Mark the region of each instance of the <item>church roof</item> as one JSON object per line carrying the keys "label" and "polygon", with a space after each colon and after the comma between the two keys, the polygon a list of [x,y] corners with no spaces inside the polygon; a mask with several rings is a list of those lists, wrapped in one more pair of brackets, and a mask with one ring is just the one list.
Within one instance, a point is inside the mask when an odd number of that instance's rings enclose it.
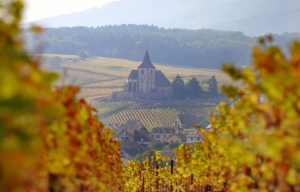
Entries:
{"label": "church roof", "polygon": [[155,87],[172,87],[172,84],[170,82],[162,72],[161,70],[156,70],[155,73]]}
{"label": "church roof", "polygon": [[128,79],[138,79],[138,70],[132,70],[129,76],[128,75]]}
{"label": "church roof", "polygon": [[155,68],[155,67],[152,63],[150,59],[149,52],[148,54],[148,50],[147,49],[142,63],[138,68]]}

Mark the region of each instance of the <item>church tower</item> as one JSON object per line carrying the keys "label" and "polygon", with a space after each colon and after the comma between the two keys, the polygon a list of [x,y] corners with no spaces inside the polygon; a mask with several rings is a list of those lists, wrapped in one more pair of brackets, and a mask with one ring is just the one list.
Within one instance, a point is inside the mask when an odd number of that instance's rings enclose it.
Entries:
{"label": "church tower", "polygon": [[138,68],[138,83],[139,93],[150,93],[154,92],[155,88],[155,67],[152,63],[149,56],[148,50],[147,49],[142,63]]}

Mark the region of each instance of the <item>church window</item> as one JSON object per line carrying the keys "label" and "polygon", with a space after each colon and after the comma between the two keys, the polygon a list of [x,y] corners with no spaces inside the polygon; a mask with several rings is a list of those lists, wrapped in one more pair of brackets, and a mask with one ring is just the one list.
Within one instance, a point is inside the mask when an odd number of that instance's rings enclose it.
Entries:
{"label": "church window", "polygon": [[150,70],[150,74],[152,74],[152,70]]}
{"label": "church window", "polygon": [[142,68],[141,74],[144,74],[144,70]]}

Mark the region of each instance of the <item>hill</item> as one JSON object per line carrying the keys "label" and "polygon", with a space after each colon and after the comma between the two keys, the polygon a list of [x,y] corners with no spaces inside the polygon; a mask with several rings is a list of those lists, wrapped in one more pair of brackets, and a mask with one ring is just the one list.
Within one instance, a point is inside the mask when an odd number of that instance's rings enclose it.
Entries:
{"label": "hill", "polygon": [[[219,99],[209,98],[205,98],[194,100],[179,101],[175,100],[161,101],[143,100],[139,99],[131,101],[116,101],[110,99],[111,92],[122,90],[129,74],[132,69],[136,69],[140,65],[141,61],[136,62],[134,61],[101,57],[78,60],[78,57],[74,55],[64,55],[42,54],[44,55],[33,55],[42,59],[42,68],[49,70],[55,71],[61,74],[60,80],[56,82],[56,85],[66,85],[70,84],[80,86],[81,91],[78,97],[83,98],[98,111],[99,118],[107,124],[125,124],[131,120],[133,121],[138,120],[150,130],[154,127],[163,126],[171,126],[177,114],[193,114],[198,116],[202,126],[207,126],[210,117],[210,113],[214,108]],[[162,70],[171,82],[178,73],[183,77],[184,81],[187,81],[193,77],[197,78],[205,91],[208,86],[205,81],[214,75],[220,84],[230,84],[232,83],[224,73],[218,70],[199,69],[191,68],[183,68],[172,66],[165,66],[154,62],[157,69]],[[59,65],[56,60],[62,61]]]}
{"label": "hill", "polygon": [[[61,79],[55,83],[58,84],[71,84],[80,86],[82,90],[79,96],[88,100],[93,99],[97,99],[109,97],[113,91],[121,91],[125,84],[128,76],[131,70],[135,69],[140,65],[141,61],[135,62],[137,61],[99,57],[76,61],[77,56],[71,55],[34,55],[43,59],[43,68],[53,70],[61,74]],[[204,88],[205,89],[207,79],[214,75],[220,84],[227,83],[232,83],[226,75],[220,70],[199,69],[193,68],[185,68],[173,66],[167,66],[156,63],[154,64],[158,70],[162,70],[168,79],[172,82],[177,74],[180,74],[183,78],[186,81],[192,77],[196,77]],[[53,57],[58,57],[63,61],[58,66],[56,62],[51,62]]]}
{"label": "hill", "polygon": [[96,26],[129,24],[145,24],[168,28],[207,29],[212,29],[236,31],[241,31],[247,35],[254,36],[264,35],[269,33],[300,32],[300,24],[297,19],[300,18],[300,1],[296,0],[247,0],[216,0],[212,1],[208,0],[163,0],[149,0],[145,1],[137,0],[122,0],[109,3],[99,8],[94,8],[79,12],[43,19],[35,22],[43,25],[47,27],[52,27]]}
{"label": "hill", "polygon": [[[47,28],[43,34],[39,36],[33,36],[27,33],[27,45],[31,51],[35,53],[40,52],[55,54],[69,54],[76,55],[80,50],[88,51],[95,56],[117,58],[133,60],[139,61],[144,53],[147,46],[154,62],[185,67],[219,69],[222,64],[226,62],[233,62],[239,65],[247,65],[250,60],[250,51],[252,46],[257,42],[258,38],[246,36],[241,32],[224,31],[203,29],[199,30],[175,29],[168,29],[145,25],[120,25],[118,26],[107,26],[94,28],[92,27],[77,27]],[[275,43],[283,47],[292,39],[300,39],[300,33],[289,34],[287,33],[282,35],[274,35]]]}

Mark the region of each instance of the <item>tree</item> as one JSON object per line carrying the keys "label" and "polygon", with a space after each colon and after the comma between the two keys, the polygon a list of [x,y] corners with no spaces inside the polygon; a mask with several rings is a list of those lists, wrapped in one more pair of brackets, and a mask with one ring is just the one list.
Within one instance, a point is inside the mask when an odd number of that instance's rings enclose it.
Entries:
{"label": "tree", "polygon": [[182,143],[171,143],[169,146],[170,149],[174,149],[178,148],[181,144]]}
{"label": "tree", "polygon": [[155,150],[151,149],[147,150],[142,153],[137,154],[134,158],[135,160],[140,161],[141,161],[147,158],[152,159],[150,158],[155,157]]}
{"label": "tree", "polygon": [[202,92],[202,89],[200,85],[199,86],[199,81],[194,77],[193,77],[187,82],[186,87],[186,93],[188,98],[193,98],[191,99],[199,98]]}
{"label": "tree", "polygon": [[173,80],[172,85],[172,95],[173,99],[182,100],[184,100],[186,97],[185,87],[184,82],[181,76],[177,75],[175,79]]}
{"label": "tree", "polygon": [[211,78],[207,80],[207,84],[209,85],[208,91],[210,96],[219,96],[218,82],[217,81],[215,77],[216,76],[212,76]]}
{"label": "tree", "polygon": [[165,144],[161,142],[157,142],[159,143],[155,143],[151,148],[155,150],[159,150],[158,151],[163,149],[165,146]]}
{"label": "tree", "polygon": [[208,131],[200,130],[204,138],[203,142],[195,144],[195,152],[191,154],[191,148],[187,146],[180,146],[176,152],[178,169],[181,174],[192,174],[196,178],[202,178],[205,174],[205,185],[213,185],[214,190],[219,191],[298,191],[300,184],[300,141],[300,85],[300,42],[293,42],[290,46],[290,54],[286,55],[276,46],[272,44],[272,36],[260,40],[261,45],[253,48],[252,66],[240,69],[231,64],[222,66],[222,70],[231,76],[232,80],[241,82],[244,86],[222,85],[222,91],[231,99],[240,98],[231,106],[222,101],[218,107],[218,115],[213,115],[210,121],[213,128]]}
{"label": "tree", "polygon": [[[0,58],[1,62],[0,70],[0,191],[12,192],[25,191],[35,192],[40,191],[49,191],[53,192],[64,191],[122,191],[122,173],[123,167],[119,152],[119,143],[112,139],[113,132],[109,129],[104,129],[104,124],[98,120],[95,114],[95,110],[82,99],[78,100],[76,95],[80,89],[74,86],[54,87],[53,83],[58,79],[58,75],[48,71],[43,71],[40,67],[40,61],[35,59],[25,51],[24,44],[21,33],[20,25],[23,2],[19,0],[8,0],[4,3],[0,0],[0,9],[6,13],[0,17]],[[32,32],[42,32],[41,27],[31,27]]]}
{"label": "tree", "polygon": [[77,55],[78,55],[78,57],[82,59],[86,59],[88,57],[85,52],[86,51],[80,50],[82,51],[79,51]]}

